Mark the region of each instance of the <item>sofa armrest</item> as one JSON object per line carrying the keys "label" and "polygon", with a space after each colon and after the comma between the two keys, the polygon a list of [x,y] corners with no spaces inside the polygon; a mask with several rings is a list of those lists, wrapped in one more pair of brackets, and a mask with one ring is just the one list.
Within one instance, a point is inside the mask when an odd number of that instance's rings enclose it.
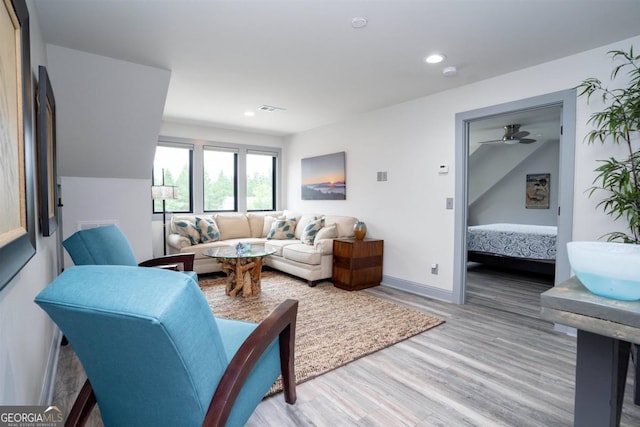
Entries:
{"label": "sofa armrest", "polygon": [[333,253],[333,239],[327,238],[329,239],[316,239],[314,243],[317,252],[318,252],[322,255],[329,255]]}
{"label": "sofa armrest", "polygon": [[171,247],[179,250],[186,247],[192,246],[189,239],[187,237],[174,233],[172,233],[167,236],[167,244]]}

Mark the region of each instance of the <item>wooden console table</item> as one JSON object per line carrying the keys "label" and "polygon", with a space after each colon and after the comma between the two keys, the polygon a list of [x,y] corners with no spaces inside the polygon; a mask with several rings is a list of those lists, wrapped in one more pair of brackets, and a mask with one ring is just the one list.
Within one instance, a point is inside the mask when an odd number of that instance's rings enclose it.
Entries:
{"label": "wooden console table", "polygon": [[574,426],[587,427],[619,426],[631,345],[640,343],[640,301],[619,301],[598,296],[588,291],[575,276],[568,280],[541,294],[541,317],[546,320],[576,328],[577,332],[577,342]]}
{"label": "wooden console table", "polygon": [[332,278],[334,286],[343,289],[352,291],[379,285],[382,278],[383,248],[383,240],[373,239],[365,239],[361,240],[353,239],[335,239],[333,245],[333,255]]}

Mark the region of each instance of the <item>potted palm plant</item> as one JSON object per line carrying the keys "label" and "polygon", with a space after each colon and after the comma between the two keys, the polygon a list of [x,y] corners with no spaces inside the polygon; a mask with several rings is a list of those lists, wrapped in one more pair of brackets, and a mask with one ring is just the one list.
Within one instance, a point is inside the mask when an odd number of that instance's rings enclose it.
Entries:
{"label": "potted palm plant", "polygon": [[587,143],[615,144],[623,146],[624,155],[599,161],[600,165],[595,170],[597,174],[589,191],[589,196],[605,194],[605,198],[596,205],[615,219],[625,219],[627,227],[626,232],[616,231],[606,234],[608,242],[570,242],[567,247],[571,266],[582,283],[593,293],[610,298],[625,300],[636,300],[640,298],[640,232],[640,56],[635,56],[632,46],[628,52],[617,50],[609,52],[615,65],[611,74],[612,83],[619,77],[626,76],[624,83],[612,89],[608,88],[598,78],[588,78],[578,85],[579,96],[586,96],[588,101],[594,96],[600,96],[605,106],[603,110],[592,114],[588,121],[593,128],[586,136]]}
{"label": "potted palm plant", "polygon": [[620,75],[627,75],[628,83],[621,88],[609,89],[597,78],[587,78],[578,86],[579,96],[586,96],[588,101],[593,96],[600,96],[606,107],[601,111],[593,113],[587,122],[595,128],[589,132],[585,139],[590,144],[597,142],[625,145],[627,154],[625,158],[611,158],[604,160],[600,160],[601,164],[596,169],[597,175],[588,195],[605,193],[606,197],[597,204],[605,213],[617,219],[624,218],[627,222],[628,228],[627,232],[613,232],[606,235],[609,241],[617,241],[627,243],[640,243],[640,65],[640,56],[635,56],[632,46],[628,52],[617,50],[608,52],[616,64],[611,74],[611,80],[614,81]]}

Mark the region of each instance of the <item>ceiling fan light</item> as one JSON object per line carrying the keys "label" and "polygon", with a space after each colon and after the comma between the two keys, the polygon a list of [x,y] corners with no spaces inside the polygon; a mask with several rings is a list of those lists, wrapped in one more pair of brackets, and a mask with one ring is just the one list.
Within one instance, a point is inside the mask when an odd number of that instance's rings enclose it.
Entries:
{"label": "ceiling fan light", "polygon": [[517,144],[521,141],[518,139],[504,139],[503,142],[508,145],[512,145]]}

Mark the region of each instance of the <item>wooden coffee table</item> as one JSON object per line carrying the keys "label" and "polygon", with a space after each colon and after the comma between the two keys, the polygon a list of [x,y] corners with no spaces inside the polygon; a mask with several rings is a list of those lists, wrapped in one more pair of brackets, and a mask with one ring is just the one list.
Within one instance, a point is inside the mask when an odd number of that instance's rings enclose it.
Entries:
{"label": "wooden coffee table", "polygon": [[226,295],[233,296],[241,295],[247,297],[261,293],[261,275],[262,259],[276,252],[276,249],[268,249],[263,245],[252,245],[250,249],[238,253],[235,247],[225,247],[211,248],[203,251],[203,255],[215,258],[221,265],[222,270],[227,274]]}

